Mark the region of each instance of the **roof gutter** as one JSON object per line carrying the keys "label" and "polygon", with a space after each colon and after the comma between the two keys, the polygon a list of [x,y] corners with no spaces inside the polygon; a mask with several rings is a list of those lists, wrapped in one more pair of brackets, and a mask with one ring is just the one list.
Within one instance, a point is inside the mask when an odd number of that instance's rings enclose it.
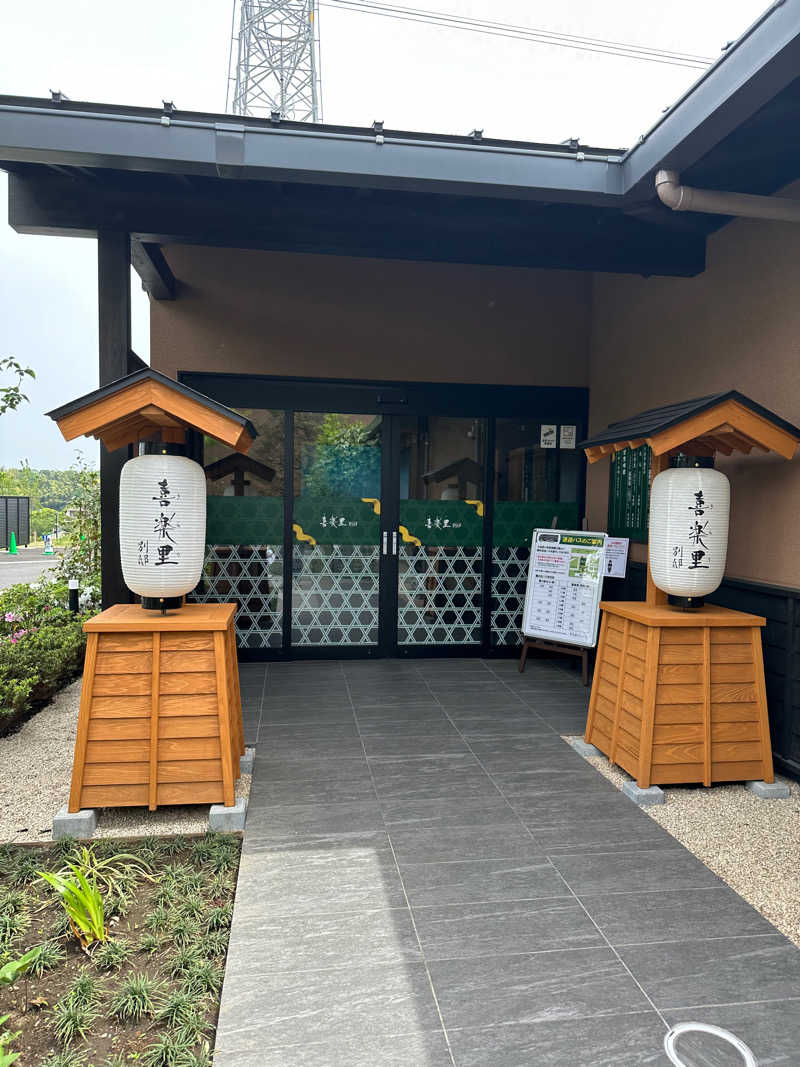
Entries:
{"label": "roof gutter", "polygon": [[659,170],[655,177],[655,187],[660,200],[668,207],[675,211],[693,211],[702,213],[800,223],[800,201],[782,197],[763,196],[699,189],[682,185],[677,171]]}

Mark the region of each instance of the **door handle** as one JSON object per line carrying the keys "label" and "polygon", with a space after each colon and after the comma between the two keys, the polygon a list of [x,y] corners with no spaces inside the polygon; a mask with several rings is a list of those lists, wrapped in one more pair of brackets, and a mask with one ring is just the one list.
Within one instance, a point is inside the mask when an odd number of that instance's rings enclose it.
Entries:
{"label": "door handle", "polygon": [[392,536],[392,552],[395,557],[397,554],[397,546],[398,542],[397,540],[398,534],[397,536],[397,531],[393,531]]}
{"label": "door handle", "polygon": [[388,547],[387,549],[388,541],[388,532],[384,530],[382,536],[382,553],[385,557],[387,555]]}

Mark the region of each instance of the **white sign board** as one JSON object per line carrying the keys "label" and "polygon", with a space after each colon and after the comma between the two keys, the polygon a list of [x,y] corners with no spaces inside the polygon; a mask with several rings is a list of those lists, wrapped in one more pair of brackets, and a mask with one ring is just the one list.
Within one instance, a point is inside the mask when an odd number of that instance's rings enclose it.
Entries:
{"label": "white sign board", "polygon": [[563,424],[560,426],[559,445],[561,449],[575,449],[576,445],[576,425],[572,424]]}
{"label": "white sign board", "polygon": [[605,553],[604,576],[614,578],[625,578],[629,544],[629,538],[613,537],[607,536]]}
{"label": "white sign board", "polygon": [[544,449],[555,449],[557,446],[557,424],[541,424],[540,435],[540,447]]}
{"label": "white sign board", "polygon": [[523,617],[523,633],[530,638],[539,638],[582,647],[592,647],[596,644],[605,552],[606,534],[581,531],[561,531],[549,529],[536,529],[533,534]]}

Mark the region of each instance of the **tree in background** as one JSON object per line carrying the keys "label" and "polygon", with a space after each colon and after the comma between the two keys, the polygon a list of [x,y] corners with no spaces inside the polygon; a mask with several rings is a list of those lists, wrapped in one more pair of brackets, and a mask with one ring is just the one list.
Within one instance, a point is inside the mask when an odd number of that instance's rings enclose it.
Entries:
{"label": "tree in background", "polygon": [[369,426],[341,415],[330,413],[325,416],[310,450],[310,461],[303,473],[303,491],[309,495],[358,497],[373,494],[379,496],[381,451],[371,434]]}
{"label": "tree in background", "polygon": [[24,367],[13,357],[6,357],[0,360],[0,374],[8,375],[17,380],[11,384],[0,386],[0,416],[10,410],[16,410],[23,402],[27,402],[28,398],[21,390],[22,381],[26,377],[35,378],[35,372],[30,368]]}
{"label": "tree in background", "polygon": [[88,465],[82,453],[78,451],[76,460],[71,470],[74,478],[74,487],[70,505],[71,516],[64,522],[70,541],[66,550],[61,553],[57,572],[60,579],[77,579],[86,599],[99,602],[100,588],[100,487],[99,472]]}

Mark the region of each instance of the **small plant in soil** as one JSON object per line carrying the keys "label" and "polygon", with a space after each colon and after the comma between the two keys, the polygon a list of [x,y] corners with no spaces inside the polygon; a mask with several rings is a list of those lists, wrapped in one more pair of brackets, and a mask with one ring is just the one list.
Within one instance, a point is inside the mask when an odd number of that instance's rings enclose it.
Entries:
{"label": "small plant in soil", "polygon": [[84,1003],[78,1003],[66,997],[56,1003],[53,1008],[54,1026],[54,1032],[59,1042],[64,1046],[68,1046],[78,1038],[85,1040],[93,1023],[97,1018],[99,1013],[94,1006]]}
{"label": "small plant in soil", "polygon": [[96,965],[101,971],[110,971],[119,969],[122,965],[130,959],[133,953],[133,946],[127,938],[122,937],[110,939],[97,947],[93,954],[93,958]]}
{"label": "small plant in soil", "polygon": [[232,921],[233,907],[231,902],[226,902],[225,904],[213,907],[208,912],[206,918],[206,925],[208,932],[212,931],[226,929],[230,927]]}
{"label": "small plant in soil", "polygon": [[168,964],[168,972],[171,977],[176,978],[184,978],[200,963],[202,958],[196,945],[192,945],[177,949]]}
{"label": "small plant in soil", "polygon": [[[0,1035],[20,1033],[16,1041],[6,1036],[5,1058],[21,1053],[14,1067],[159,1067],[209,1067],[229,930],[239,840],[225,835],[207,835],[201,838],[134,841],[103,839],[93,843],[62,841],[43,846],[0,845],[0,1019]],[[9,1066],[0,1054],[0,1067]]]}
{"label": "small plant in soil", "polygon": [[19,1059],[21,1054],[10,1049],[10,1045],[19,1037],[20,1032],[13,1033],[3,1029],[3,1027],[9,1016],[0,1017],[0,1067],[9,1067]]}
{"label": "small plant in soil", "polygon": [[137,951],[146,953],[150,955],[160,950],[162,946],[162,940],[158,935],[151,933],[144,933],[140,938],[137,946]]}
{"label": "small plant in soil", "polygon": [[29,969],[29,974],[39,977],[58,966],[67,957],[64,948],[55,940],[47,940],[35,948]]}
{"label": "small plant in soil", "polygon": [[139,1022],[144,1016],[153,1016],[161,989],[160,983],[145,973],[140,972],[132,974],[124,980],[112,998],[110,1009],[111,1015],[122,1021],[128,1021]]}

